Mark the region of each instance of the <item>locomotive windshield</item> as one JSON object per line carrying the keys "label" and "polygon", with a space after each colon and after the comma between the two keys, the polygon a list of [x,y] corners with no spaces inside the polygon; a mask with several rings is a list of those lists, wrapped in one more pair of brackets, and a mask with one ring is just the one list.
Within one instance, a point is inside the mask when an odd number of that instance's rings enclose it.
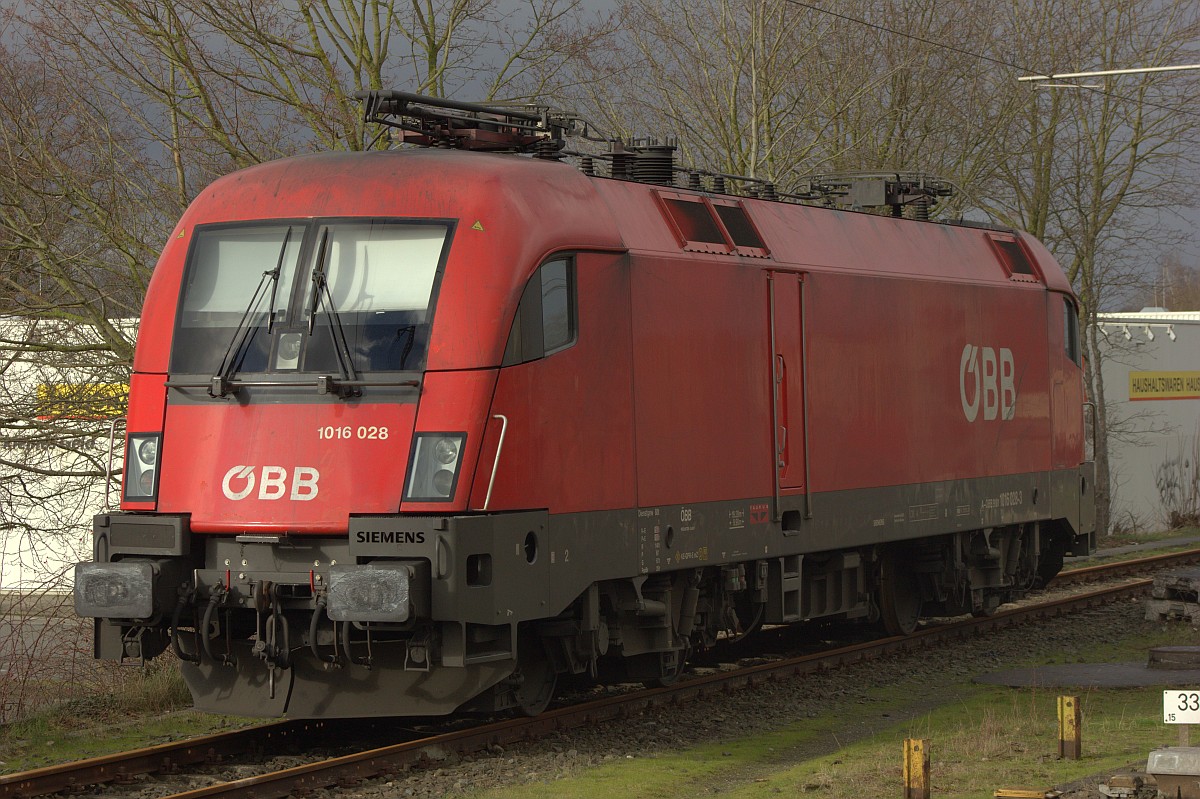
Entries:
{"label": "locomotive windshield", "polygon": [[292,222],[284,221],[198,227],[189,253],[171,357],[171,371],[176,374],[261,373],[334,373],[420,370],[424,367],[436,280],[449,237],[447,224],[388,220],[317,220]]}

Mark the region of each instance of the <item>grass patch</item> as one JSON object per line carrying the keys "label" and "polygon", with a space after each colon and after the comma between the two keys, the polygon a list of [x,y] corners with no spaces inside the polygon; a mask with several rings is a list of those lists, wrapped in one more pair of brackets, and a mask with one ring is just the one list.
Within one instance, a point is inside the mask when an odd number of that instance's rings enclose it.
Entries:
{"label": "grass patch", "polygon": [[1182,538],[1195,538],[1200,536],[1200,528],[1192,527],[1185,527],[1173,529],[1156,531],[1116,532],[1098,538],[1097,544],[1099,549],[1107,549],[1131,545],[1142,545]]}
{"label": "grass patch", "polygon": [[[955,686],[959,700],[907,721],[894,722],[858,741],[847,740],[855,734],[853,718],[904,715],[905,706],[893,701],[838,707],[824,717],[763,735],[697,747],[680,752],[662,752],[618,760],[570,777],[546,780],[535,774],[527,785],[470,793],[488,799],[601,799],[612,796],[681,799],[715,795],[737,799],[803,795],[825,799],[860,799],[864,796],[898,796],[902,790],[902,741],[909,737],[930,739],[932,793],[938,798],[987,799],[1000,787],[1047,788],[1144,760],[1150,749],[1174,743],[1176,732],[1161,725],[1161,692],[1157,689],[1091,691],[1081,695],[1084,718],[1083,758],[1077,762],[1057,759],[1056,693],[1052,691],[1015,690],[989,686]],[[925,686],[907,686],[913,692]]]}
{"label": "grass patch", "polygon": [[901,784],[901,752],[904,737],[922,738],[930,740],[932,794],[936,796],[987,799],[995,789],[1003,787],[1046,789],[1099,772],[1112,771],[1144,759],[1151,749],[1172,743],[1177,734],[1161,725],[1161,692],[1156,689],[1095,690],[1081,694],[1084,717],[1083,759],[1075,761],[1057,759],[1056,692],[982,687],[971,690],[965,699],[826,755],[793,765],[753,784],[738,786],[725,793],[731,797],[752,797],[802,793],[833,799],[856,799],[863,796],[898,795]]}
{"label": "grass patch", "polygon": [[112,689],[54,705],[19,720],[0,726],[0,773],[11,773],[168,742],[249,724],[252,720],[190,712],[191,697],[178,672],[177,664],[170,658],[161,658],[116,680]]}
{"label": "grass patch", "polygon": [[602,797],[693,797],[699,787],[729,782],[735,774],[744,779],[756,779],[758,774],[769,774],[795,759],[797,751],[831,734],[830,720],[822,718],[807,724],[749,738],[710,744],[682,751],[650,753],[646,756],[632,754],[572,778],[497,789],[474,795],[498,799],[524,799],[541,796],[565,799],[598,799]]}
{"label": "grass patch", "polygon": [[[989,799],[997,787],[1045,789],[1095,774],[1114,772],[1133,763],[1143,764],[1150,750],[1177,742],[1177,729],[1161,724],[1161,689],[1011,689],[962,681],[933,687],[914,679],[871,690],[867,703],[850,696],[831,701],[820,717],[776,731],[673,751],[624,753],[598,767],[560,778],[558,774],[529,774],[524,785],[461,794],[489,799],[598,799],[618,795],[635,799],[691,799],[713,795],[741,799],[802,795],[823,799],[860,799],[864,796],[899,796],[902,788],[902,747],[905,737],[930,739],[932,795],[954,799]],[[1187,624],[1147,625],[1144,633],[1110,647],[1101,643],[1057,656],[1059,662],[1144,661],[1150,646],[1191,644],[1197,632]],[[1083,759],[1075,761],[1057,759],[1057,695],[1080,695],[1083,714]],[[934,709],[920,707],[932,688],[941,704]]]}
{"label": "grass patch", "polygon": [[1098,552],[1133,545],[1143,545],[1147,548],[1134,552],[1109,556],[1094,556],[1073,563],[1066,567],[1065,571],[1136,558],[1145,557],[1189,550],[1197,548],[1198,543],[1170,543],[1178,539],[1200,539],[1200,529],[1190,527],[1164,531],[1116,533],[1101,537],[1096,544]]}
{"label": "grass patch", "polygon": [[1192,550],[1198,547],[1200,543],[1167,544],[1165,543],[1160,546],[1150,546],[1144,549],[1129,553],[1112,555],[1101,554],[1090,556],[1085,560],[1077,561],[1065,567],[1063,571],[1114,563],[1139,558],[1144,558]]}
{"label": "grass patch", "polygon": [[1177,538],[1200,536],[1200,528],[1192,527],[1184,527],[1175,529],[1152,531],[1118,531],[1099,537],[1098,542],[1098,547],[1104,549],[1122,546],[1151,543]]}
{"label": "grass patch", "polygon": [[104,727],[61,725],[57,719],[33,718],[9,726],[0,737],[0,773],[13,773],[165,743],[245,726],[250,722],[242,718],[215,716],[188,710],[112,723]]}

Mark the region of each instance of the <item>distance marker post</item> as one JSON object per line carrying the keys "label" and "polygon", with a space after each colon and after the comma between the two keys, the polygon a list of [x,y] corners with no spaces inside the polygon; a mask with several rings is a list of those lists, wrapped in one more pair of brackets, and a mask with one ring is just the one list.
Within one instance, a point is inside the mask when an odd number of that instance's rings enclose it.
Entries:
{"label": "distance marker post", "polygon": [[903,766],[904,786],[903,799],[930,799],[930,768],[929,739],[904,739],[904,759]]}
{"label": "distance marker post", "polygon": [[1079,698],[1075,696],[1059,696],[1058,702],[1059,742],[1058,753],[1060,758],[1076,760],[1081,758],[1081,712]]}

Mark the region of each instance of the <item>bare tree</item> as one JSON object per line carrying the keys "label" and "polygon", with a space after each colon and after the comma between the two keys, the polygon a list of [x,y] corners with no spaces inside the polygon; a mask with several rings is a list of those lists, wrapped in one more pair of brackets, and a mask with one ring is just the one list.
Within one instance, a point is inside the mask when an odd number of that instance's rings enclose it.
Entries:
{"label": "bare tree", "polygon": [[98,420],[111,415],[122,400],[132,351],[133,329],[119,320],[136,315],[153,254],[146,242],[147,225],[154,223],[139,185],[111,165],[130,155],[129,135],[51,79],[36,61],[1,52],[0,57],[0,265],[0,408],[0,523],[9,538],[17,534],[36,540],[62,533],[75,539],[88,522],[78,506],[93,493],[106,468],[103,451],[107,438]]}
{"label": "bare tree", "polygon": [[[702,168],[786,182],[817,142],[811,135],[807,116],[814,103],[814,86],[796,81],[797,70],[818,50],[819,22],[783,0],[703,0],[699,2],[626,0],[620,9],[625,38],[607,48],[595,48],[576,64],[574,100],[602,123],[606,131],[627,141],[648,133],[677,134],[684,159]],[[588,81],[596,73],[612,76],[604,81]]]}
{"label": "bare tree", "polygon": [[1136,311],[1146,307],[1158,307],[1173,311],[1200,311],[1200,265],[1185,263],[1178,250],[1171,250],[1164,255],[1158,268],[1149,275],[1145,285],[1131,299],[1122,309],[1128,311]]}

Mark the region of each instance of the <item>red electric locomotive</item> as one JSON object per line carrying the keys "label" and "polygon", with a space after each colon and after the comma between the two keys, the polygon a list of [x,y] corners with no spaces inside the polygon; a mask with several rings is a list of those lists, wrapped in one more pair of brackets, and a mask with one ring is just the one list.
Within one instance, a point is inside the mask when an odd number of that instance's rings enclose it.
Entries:
{"label": "red electric locomotive", "polygon": [[[172,233],[149,285],[133,367],[120,510],[96,516],[94,561],[76,567],[76,610],[95,619],[97,658],[152,657],[172,647],[200,709],[298,717],[447,714],[462,708],[542,710],[559,676],[619,664],[631,680],[672,680],[692,649],[758,626],[825,617],[879,619],[891,633],[910,632],[921,615],[984,612],[1058,572],[1064,555],[1093,546],[1092,466],[1084,454],[1084,399],[1075,299],[1062,271],[1042,245],[1024,233],[781,202],[761,181],[736,196],[723,192],[726,178],[674,168],[668,147],[621,148],[564,163],[563,134],[577,124],[563,117],[379,92],[364,96],[369,116],[432,148],[314,155],[255,166],[218,180],[199,195]],[[840,182],[845,203],[922,207],[939,185],[899,177]]]}

